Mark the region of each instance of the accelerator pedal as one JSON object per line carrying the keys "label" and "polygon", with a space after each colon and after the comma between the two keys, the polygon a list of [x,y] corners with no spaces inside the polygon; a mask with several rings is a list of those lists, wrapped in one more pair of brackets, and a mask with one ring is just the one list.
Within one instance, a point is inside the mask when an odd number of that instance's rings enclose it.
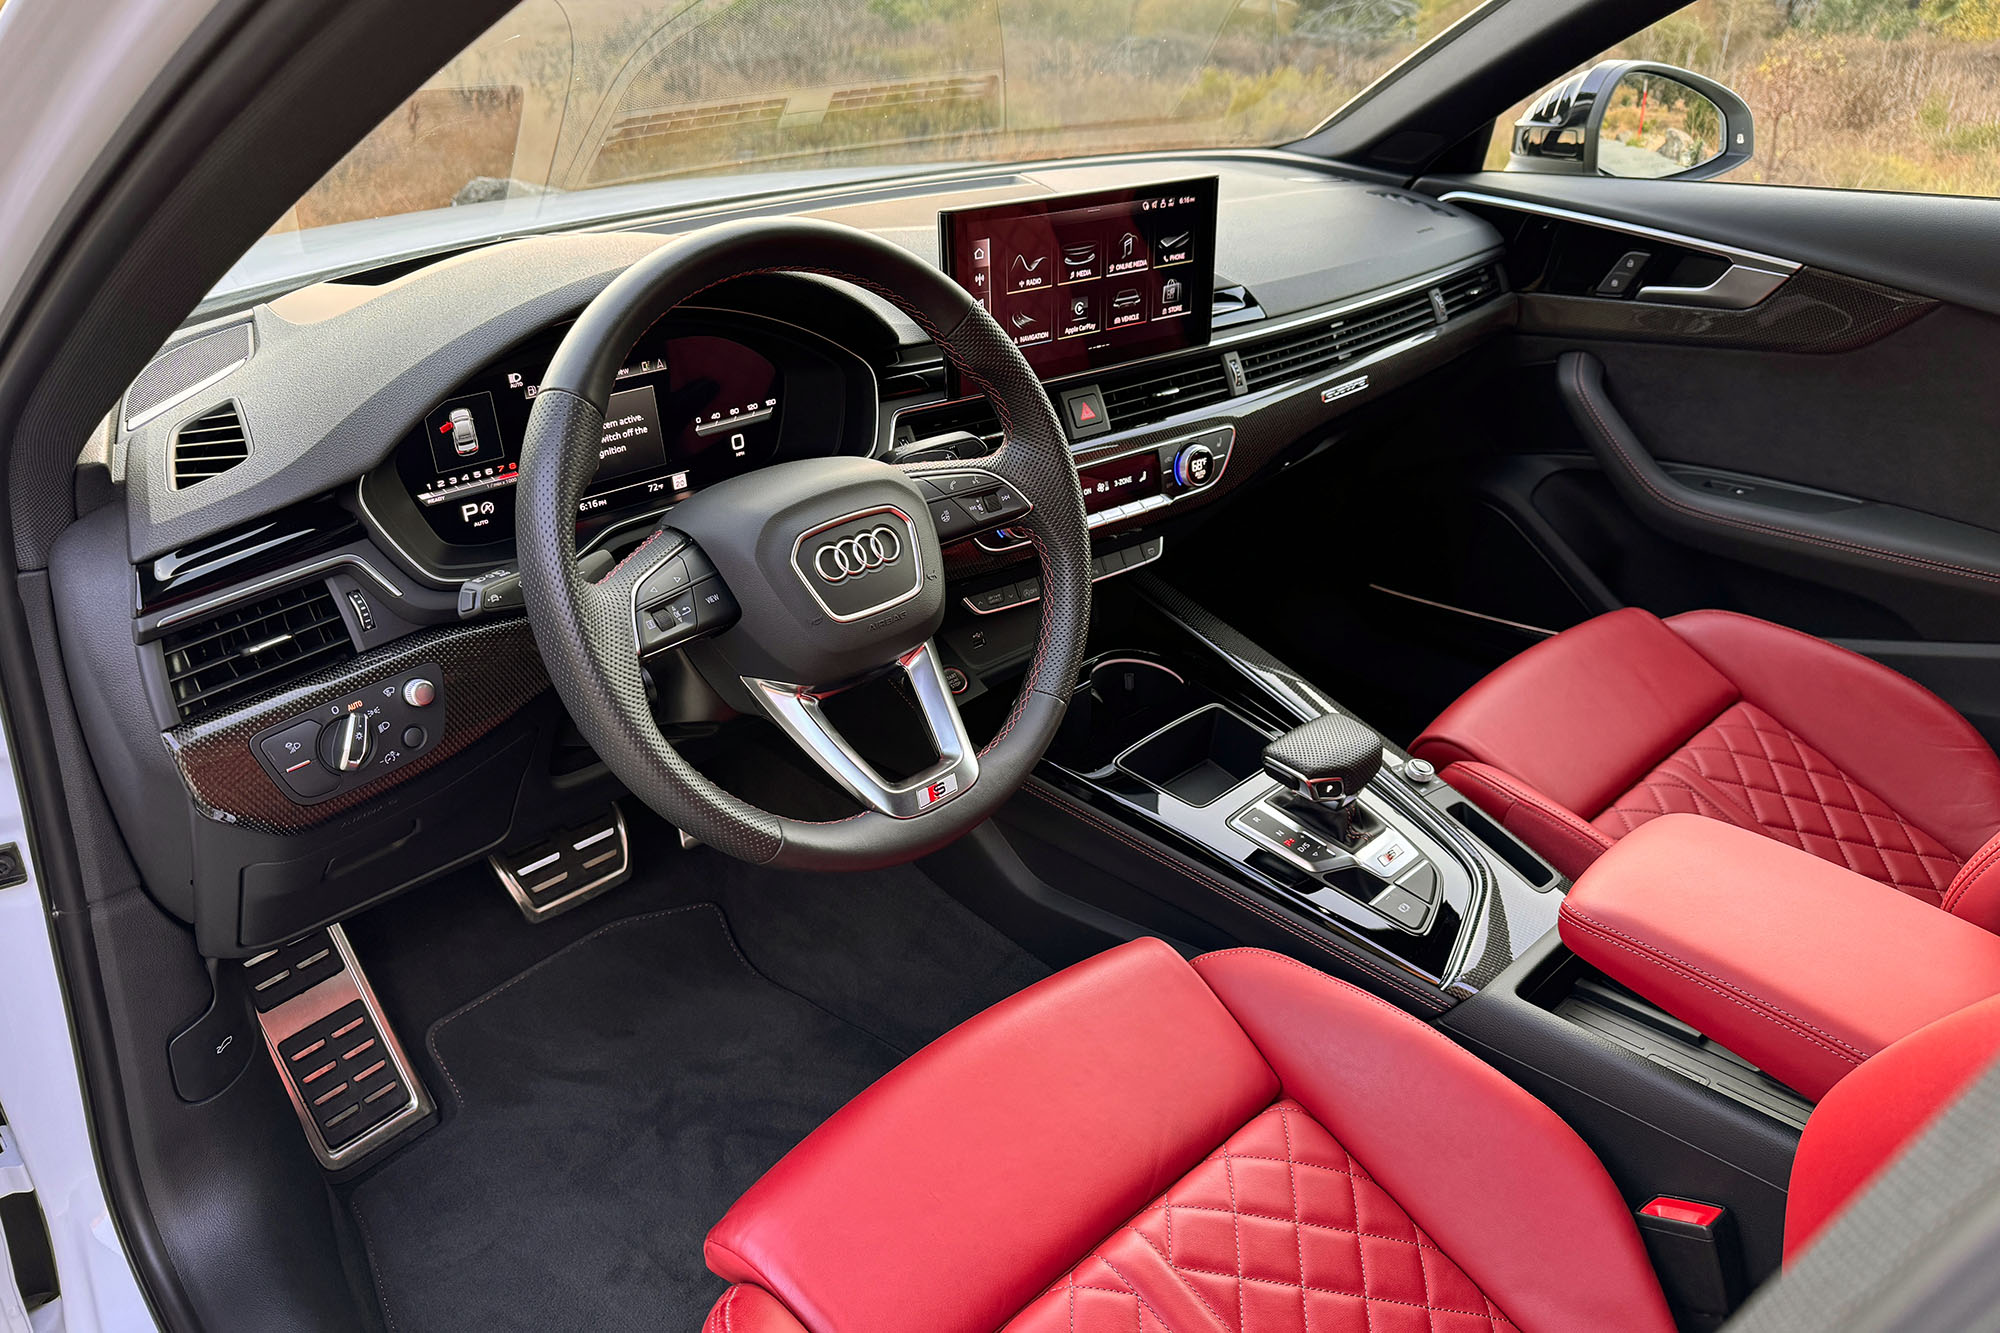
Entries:
{"label": "accelerator pedal", "polygon": [[328,1170],[349,1168],[433,1113],[433,1105],[385,1018],[340,925],[333,925],[244,961],[245,980],[266,1044],[317,1159]]}
{"label": "accelerator pedal", "polygon": [[530,848],[493,855],[488,859],[503,886],[529,922],[539,922],[574,907],[628,879],[632,868],[628,831],[620,809],[614,802],[605,813],[561,831]]}

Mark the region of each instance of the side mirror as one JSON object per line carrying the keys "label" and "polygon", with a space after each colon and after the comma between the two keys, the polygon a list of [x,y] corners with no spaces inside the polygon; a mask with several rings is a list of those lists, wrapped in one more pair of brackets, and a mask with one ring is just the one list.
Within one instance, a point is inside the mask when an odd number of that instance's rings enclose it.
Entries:
{"label": "side mirror", "polygon": [[1643,61],[1607,61],[1546,91],[1514,125],[1508,168],[1521,171],[1637,178],[1705,179],[1720,176],[1750,159],[1755,144],[1750,110],[1741,97],[1719,83],[1684,69]]}

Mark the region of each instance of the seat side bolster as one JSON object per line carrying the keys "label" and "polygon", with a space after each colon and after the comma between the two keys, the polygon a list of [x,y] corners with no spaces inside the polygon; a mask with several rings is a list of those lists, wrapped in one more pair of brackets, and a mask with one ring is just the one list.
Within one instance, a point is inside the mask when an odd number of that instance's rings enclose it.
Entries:
{"label": "seat side bolster", "polygon": [[1442,768],[1440,776],[1511,833],[1520,838],[1564,875],[1574,880],[1614,842],[1612,838],[1544,794],[1490,765],[1461,761]]}
{"label": "seat side bolster", "polygon": [[731,1286],[716,1302],[702,1326],[702,1333],[808,1333],[807,1328],[775,1297],[758,1287],[740,1284]]}
{"label": "seat side bolster", "polygon": [[1475,761],[1493,765],[1589,820],[1738,699],[1733,683],[1647,611],[1627,607],[1589,620],[1529,649],[1490,673],[1445,710],[1410,747],[1411,753],[1442,767],[1455,762]]}
{"label": "seat side bolster", "polygon": [[1674,1327],[1631,1215],[1602,1166],[1572,1130],[1536,1099],[1429,1026],[1378,999],[1281,955],[1252,948],[1202,955],[1193,965],[1263,1053],[1289,1095],[1303,1105],[1519,1327],[1549,1333],[1617,1328],[1635,1333],[1666,1333]]}

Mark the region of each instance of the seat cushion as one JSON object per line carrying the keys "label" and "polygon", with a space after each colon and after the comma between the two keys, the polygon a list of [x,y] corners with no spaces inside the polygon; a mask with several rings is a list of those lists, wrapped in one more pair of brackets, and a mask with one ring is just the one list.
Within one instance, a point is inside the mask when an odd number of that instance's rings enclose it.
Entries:
{"label": "seat cushion", "polygon": [[1671,1322],[1625,1204],[1593,1155],[1548,1109],[1428,1026],[1373,997],[1275,953],[1237,949],[1188,963],[1158,940],[1127,944],[1039,983],[941,1038],[848,1105],[747,1192],[711,1232],[706,1256],[717,1275],[772,1295],[812,1333],[1132,1329],[1244,1333],[1274,1330],[1671,1329]]}
{"label": "seat cushion", "polygon": [[1926,689],[1876,662],[1808,635],[1735,613],[1700,610],[1663,620],[1630,607],[1595,619],[1540,644],[1499,668],[1448,708],[1411,748],[1572,879],[1618,838],[1664,813],[1697,813],[1778,839],[1994,929],[2000,929],[2000,877],[1974,857],[2000,829],[2000,761],[1968,722]]}

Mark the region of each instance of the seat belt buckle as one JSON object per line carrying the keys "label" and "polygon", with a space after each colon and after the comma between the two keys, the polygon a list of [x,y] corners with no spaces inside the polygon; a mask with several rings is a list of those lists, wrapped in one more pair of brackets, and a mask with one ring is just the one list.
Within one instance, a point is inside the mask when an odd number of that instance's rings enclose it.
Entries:
{"label": "seat belt buckle", "polygon": [[1732,1216],[1724,1206],[1660,1195],[1637,1210],[1635,1220],[1678,1326],[1685,1331],[1719,1328],[1742,1301],[1744,1288],[1741,1254]]}

